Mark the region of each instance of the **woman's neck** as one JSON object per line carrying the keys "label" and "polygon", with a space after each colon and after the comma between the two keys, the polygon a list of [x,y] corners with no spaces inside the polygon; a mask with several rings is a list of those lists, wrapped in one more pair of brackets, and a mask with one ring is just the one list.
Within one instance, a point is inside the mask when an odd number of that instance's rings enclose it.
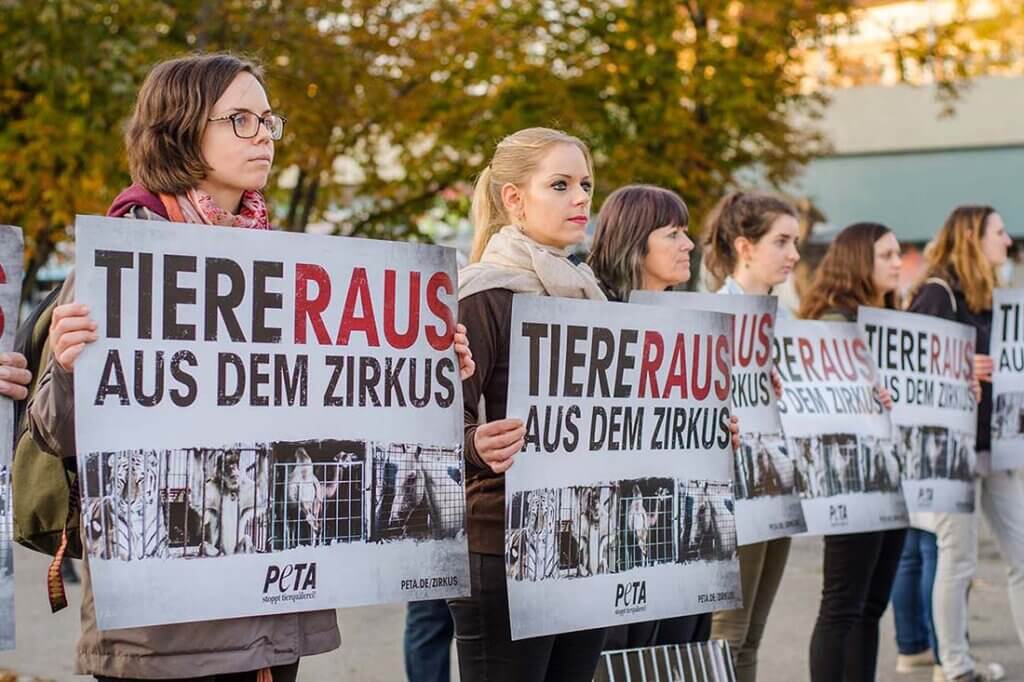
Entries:
{"label": "woman's neck", "polygon": [[771,293],[771,286],[759,278],[748,268],[737,268],[732,275],[733,279],[738,283],[745,293],[755,295],[767,295]]}
{"label": "woman's neck", "polygon": [[213,201],[219,208],[232,214],[238,214],[240,209],[242,197],[244,192],[236,189],[211,185],[201,182],[196,188],[212,197]]}
{"label": "woman's neck", "polygon": [[644,272],[642,276],[641,290],[659,292],[666,291],[672,284],[664,281],[659,278],[650,275]]}

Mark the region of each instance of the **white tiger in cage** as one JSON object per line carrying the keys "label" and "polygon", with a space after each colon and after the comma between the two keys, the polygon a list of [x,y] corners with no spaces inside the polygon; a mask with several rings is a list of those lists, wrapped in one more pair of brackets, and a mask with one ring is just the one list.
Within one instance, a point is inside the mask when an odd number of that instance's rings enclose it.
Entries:
{"label": "white tiger in cage", "polygon": [[113,532],[114,559],[130,560],[166,556],[168,546],[166,528],[163,522],[160,498],[161,453],[154,451],[136,451],[115,453],[113,472],[114,512],[112,520],[116,523]]}
{"label": "white tiger in cage", "polygon": [[555,490],[539,490],[525,493],[523,501],[527,508],[526,522],[521,528],[507,530],[505,546],[507,576],[514,579],[536,581],[556,576],[559,558],[555,526],[557,519],[557,499]]}

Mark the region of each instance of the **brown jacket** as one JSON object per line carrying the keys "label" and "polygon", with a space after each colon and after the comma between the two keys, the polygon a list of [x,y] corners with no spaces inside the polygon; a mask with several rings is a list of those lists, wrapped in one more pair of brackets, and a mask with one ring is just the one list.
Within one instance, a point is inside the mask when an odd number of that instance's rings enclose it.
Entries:
{"label": "brown jacket", "polygon": [[[87,558],[83,563],[83,599],[81,607],[82,632],[76,650],[75,673],[99,676],[148,679],[184,678],[223,673],[248,671],[293,663],[300,657],[330,651],[341,646],[335,610],[101,631],[97,627]],[[28,405],[29,425],[33,436],[42,448],[57,456],[75,457],[73,376],[54,362],[51,354],[49,363],[42,371],[37,388]],[[57,305],[72,302],[74,297],[74,273],[66,281],[57,301]]]}
{"label": "brown jacket", "polygon": [[[495,474],[477,453],[474,440],[475,431],[479,422],[506,418],[509,363],[509,341],[513,292],[506,289],[489,289],[462,299],[459,305],[459,319],[466,327],[472,346],[476,369],[474,375],[463,382],[465,436],[464,449],[466,461],[467,529],[469,551],[499,556],[504,554],[504,539],[505,485],[504,474]],[[480,407],[482,402],[486,417],[481,421]]]}

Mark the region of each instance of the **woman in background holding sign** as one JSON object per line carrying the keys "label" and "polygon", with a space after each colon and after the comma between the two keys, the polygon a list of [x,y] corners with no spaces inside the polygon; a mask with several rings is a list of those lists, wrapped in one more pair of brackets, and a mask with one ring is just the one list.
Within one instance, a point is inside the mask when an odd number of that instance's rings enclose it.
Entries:
{"label": "woman in background holding sign", "polygon": [[455,623],[460,671],[463,679],[534,682],[584,682],[592,679],[604,640],[604,630],[593,630],[511,641],[505,566],[505,511],[504,474],[524,445],[525,427],[521,420],[506,418],[512,295],[520,293],[598,300],[607,299],[590,269],[572,256],[569,249],[582,242],[590,212],[593,183],[592,163],[588,149],[579,139],[551,129],[531,128],[512,133],[498,144],[492,160],[477,179],[472,212],[476,232],[470,266],[460,273],[459,313],[472,338],[477,373],[464,383],[467,522],[470,555],[471,597],[449,601]]}
{"label": "woman in background holding sign", "polygon": [[[694,244],[687,234],[689,215],[686,205],[675,192],[654,186],[634,185],[620,188],[607,197],[598,216],[593,245],[588,260],[609,299],[626,302],[633,290],[662,291],[690,280],[690,257]],[[609,650],[706,641],[710,634],[710,613],[619,626],[609,629],[605,647]]]}
{"label": "woman in background holding sign", "polygon": [[[887,606],[906,532],[901,529],[825,536],[822,599],[810,646],[811,682],[869,682],[875,679],[879,634],[879,622]],[[800,310],[800,318],[816,320],[856,321],[858,306],[871,306],[894,309],[901,265],[900,245],[890,228],[874,223],[859,223],[844,228],[829,247]],[[886,390],[880,390],[880,400],[888,410],[892,402]]]}
{"label": "woman in background holding sign", "polygon": [[[795,209],[783,200],[770,195],[745,192],[732,192],[719,202],[706,221],[704,250],[706,267],[714,279],[722,285],[718,293],[770,295],[773,288],[786,281],[799,259],[798,244],[799,226]],[[758,649],[788,557],[791,540],[787,537],[739,546],[743,608],[716,612],[713,618],[712,639],[727,639],[734,653],[737,678],[740,682],[753,682],[756,678]],[[780,306],[777,315],[786,315],[785,309]]]}
{"label": "woman in background holding sign", "polygon": [[[992,295],[998,279],[996,269],[1006,262],[1010,241],[999,213],[989,206],[962,206],[955,208],[926,252],[927,270],[915,293],[909,310],[966,324],[976,328],[975,376],[982,381],[982,397],[978,407],[977,441],[977,474],[980,481],[980,503],[1009,567],[1010,603],[1019,638],[1024,644],[1024,489],[1019,471],[991,472],[988,465],[991,430],[992,404],[991,378],[993,367],[989,352],[992,317]],[[967,591],[977,567],[977,514],[935,513],[915,517],[918,524],[934,528],[938,549],[932,604],[936,636],[944,679],[969,682],[1001,678],[1001,667],[995,664],[980,666],[970,657],[967,635]]]}

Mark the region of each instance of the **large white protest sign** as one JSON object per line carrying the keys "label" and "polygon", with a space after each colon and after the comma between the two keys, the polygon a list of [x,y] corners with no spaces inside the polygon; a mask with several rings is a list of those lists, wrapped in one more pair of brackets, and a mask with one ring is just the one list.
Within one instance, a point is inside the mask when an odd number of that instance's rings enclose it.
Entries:
{"label": "large white protest sign", "polygon": [[893,434],[902,471],[902,483],[908,509],[912,512],[972,512],[974,507],[976,404],[972,391],[975,330],[971,327],[932,316],[866,307],[860,307],[858,314],[858,323],[867,342],[882,382],[891,393],[894,405],[892,412]]}
{"label": "large white protest sign", "polygon": [[512,311],[507,415],[526,422],[526,443],[505,476],[507,580],[512,634],[514,639],[736,607],[741,600],[731,479],[730,393],[733,320],[730,315],[644,306],[516,295]]}
{"label": "large white protest sign", "polygon": [[808,530],[811,534],[844,534],[907,526],[908,516],[900,485],[900,469],[891,435],[891,419],[876,394],[877,371],[855,323],[779,319],[775,331],[775,362],[785,388],[779,405],[790,454],[796,458],[798,484]]}
{"label": "large white protest sign", "polygon": [[788,453],[771,378],[774,325],[778,300],[772,296],[738,296],[682,292],[657,292],[633,291],[631,302],[671,306],[679,310],[705,310],[734,314],[734,349],[732,373],[732,409],[739,419],[741,445],[734,458],[734,488],[738,544],[743,545],[801,533],[806,529],[799,493],[796,489],[795,461]]}
{"label": "large white protest sign", "polygon": [[[15,425],[13,403],[9,398],[0,398],[0,651],[15,648],[15,587],[14,583],[12,494],[10,480]],[[0,224],[0,352],[8,352],[13,349],[18,320],[23,268],[23,240],[20,228]]]}
{"label": "large white protest sign", "polygon": [[79,217],[76,224],[76,300],[89,305],[101,337],[84,351],[75,366],[76,432],[85,546],[91,568],[98,621],[101,629],[464,595],[469,593],[463,480],[461,383],[453,347],[456,265],[453,251],[430,246],[215,227]]}
{"label": "large white protest sign", "polygon": [[993,403],[991,434],[991,470],[1006,470],[1024,467],[1024,289],[998,289],[994,291],[992,336],[990,350],[994,365],[992,385]]}

